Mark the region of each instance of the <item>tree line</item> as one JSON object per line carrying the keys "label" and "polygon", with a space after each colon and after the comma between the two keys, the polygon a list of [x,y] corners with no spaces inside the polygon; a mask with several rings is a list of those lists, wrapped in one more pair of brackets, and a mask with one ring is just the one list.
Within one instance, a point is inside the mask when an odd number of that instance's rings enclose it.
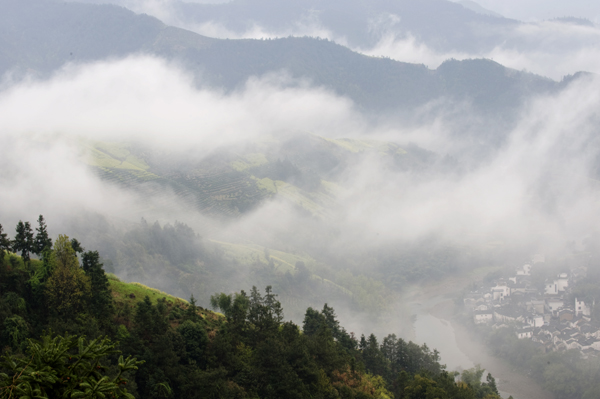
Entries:
{"label": "tree line", "polygon": [[[373,335],[357,337],[340,325],[333,308],[325,304],[322,310],[308,308],[301,326],[285,320],[282,306],[270,286],[262,293],[254,287],[248,292],[222,293],[211,295],[211,303],[222,315],[198,307],[193,295],[188,302],[170,302],[164,297],[153,302],[148,295],[128,303],[111,288],[115,278],[105,274],[97,251],[85,251],[78,242],[62,234],[53,243],[48,236],[44,220],[40,217],[36,235],[27,223],[19,223],[14,240],[1,231],[2,249],[0,260],[0,398],[30,397],[34,398],[283,398],[430,398],[499,399],[493,376],[488,374],[486,382],[482,382],[483,369],[465,371],[462,376],[446,371],[437,351],[406,341],[391,334],[380,341]],[[39,255],[39,260],[24,256],[22,244],[15,245],[15,241],[31,243],[24,252]]]}

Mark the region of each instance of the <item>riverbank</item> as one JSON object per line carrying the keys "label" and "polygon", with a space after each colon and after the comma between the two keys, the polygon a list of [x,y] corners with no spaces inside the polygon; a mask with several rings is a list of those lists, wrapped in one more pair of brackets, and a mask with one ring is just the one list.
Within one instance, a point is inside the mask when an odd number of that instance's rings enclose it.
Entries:
{"label": "riverbank", "polygon": [[[437,283],[413,287],[406,296],[406,300],[415,305],[425,317],[432,317],[449,326],[451,333],[445,330],[444,340],[449,338],[455,342],[445,342],[446,346],[455,345],[454,351],[459,351],[469,360],[465,368],[472,367],[472,364],[479,364],[495,377],[498,388],[505,397],[512,395],[514,399],[555,399],[554,395],[544,389],[531,378],[515,369],[507,361],[495,357],[489,354],[486,347],[476,335],[470,331],[455,318],[455,304],[453,299],[457,296],[471,283],[481,278],[485,273],[481,272],[452,278]],[[419,342],[419,338],[413,329],[410,339]]]}
{"label": "riverbank", "polygon": [[432,315],[441,319],[449,321],[454,329],[455,334],[456,343],[461,352],[465,354],[474,364],[479,364],[492,374],[496,380],[499,390],[511,394],[514,399],[553,399],[556,397],[550,392],[545,390],[536,382],[531,378],[517,370],[506,361],[493,356],[489,354],[486,347],[476,335],[454,318],[454,312],[455,306],[453,300],[449,300],[438,304],[430,310]]}

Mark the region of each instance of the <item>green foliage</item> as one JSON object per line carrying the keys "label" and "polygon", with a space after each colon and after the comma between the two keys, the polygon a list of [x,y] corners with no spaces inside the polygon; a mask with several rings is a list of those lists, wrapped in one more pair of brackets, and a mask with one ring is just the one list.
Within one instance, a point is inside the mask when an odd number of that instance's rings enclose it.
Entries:
{"label": "green foliage", "polygon": [[123,373],[129,370],[135,370],[142,364],[134,358],[129,357],[125,359],[121,356],[118,361],[118,372],[116,376],[111,377],[106,374],[107,368],[101,361],[108,356],[120,353],[108,338],[93,340],[89,342],[83,338],[44,335],[40,341],[29,340],[26,356],[5,356],[1,365],[3,371],[0,375],[0,398],[6,399],[13,398],[84,398],[88,399],[121,398],[134,398],[124,387],[128,381],[123,377]]}
{"label": "green foliage", "polygon": [[30,259],[30,253],[35,252],[35,243],[33,233],[31,226],[29,222],[25,222],[19,221],[16,228],[16,234],[13,243],[13,250],[16,252],[20,252],[22,259],[27,263]]}
{"label": "green foliage", "polygon": [[82,254],[82,268],[86,275],[90,280],[90,290],[89,307],[93,314],[100,316],[103,319],[105,319],[111,314],[113,310],[112,296],[110,291],[108,279],[99,260],[99,255],[97,251],[89,251]]}
{"label": "green foliage", "polygon": [[178,327],[177,331],[183,338],[188,359],[190,361],[200,365],[204,365],[204,354],[208,341],[208,336],[206,330],[202,324],[190,320],[186,320]]}
{"label": "green foliage", "polygon": [[[5,355],[0,385],[2,398],[23,397],[52,398],[56,397],[91,398],[133,397],[146,399],[163,398],[342,398],[390,398],[404,392],[419,393],[416,372],[433,387],[425,392],[455,397],[475,398],[472,388],[461,388],[444,373],[437,352],[390,335],[380,345],[374,334],[362,339],[361,344],[340,325],[333,308],[326,303],[321,311],[306,310],[303,333],[295,323],[284,321],[283,309],[271,285],[262,293],[254,286],[250,293],[216,294],[211,297],[212,305],[224,312],[224,317],[198,307],[193,295],[188,303],[140,284],[126,283],[104,273],[99,252],[89,251],[82,254],[82,268],[68,236],[60,235],[52,248],[43,250],[41,261],[24,262],[16,256],[11,257],[11,266],[0,267],[0,347]],[[109,338],[99,338],[88,342],[83,336],[116,338],[121,342],[115,345]],[[50,329],[65,337],[52,337],[45,333]],[[464,391],[472,392],[470,396],[449,394]],[[159,239],[165,230],[157,231]]]}
{"label": "green foliage", "polygon": [[34,253],[38,254],[38,255],[42,254],[46,250],[52,249],[52,240],[49,236],[46,223],[44,219],[43,215],[39,215],[38,222],[38,226],[36,229],[37,233],[35,237],[35,249]]}
{"label": "green foliage", "polygon": [[487,374],[485,383],[482,382],[482,378],[485,370],[480,367],[480,365],[476,365],[474,368],[463,371],[460,376],[461,381],[469,385],[475,392],[476,398],[490,398],[499,397],[499,393],[496,386],[495,380],[490,373]]}
{"label": "green foliage", "polygon": [[59,315],[66,317],[83,311],[86,305],[86,301],[91,293],[91,280],[80,267],[75,253],[67,236],[59,235],[54,246],[54,250],[57,265],[50,276],[45,287],[45,292],[50,308]]}
{"label": "green foliage", "polygon": [[0,264],[1,266],[4,262],[5,254],[10,251],[12,247],[10,239],[8,239],[7,235],[8,234],[3,231],[3,227],[0,223]]}
{"label": "green foliage", "polygon": [[30,335],[30,328],[26,321],[20,315],[12,315],[14,316],[5,318],[2,324],[2,341],[8,344],[12,349],[17,351],[22,349],[22,345]]}

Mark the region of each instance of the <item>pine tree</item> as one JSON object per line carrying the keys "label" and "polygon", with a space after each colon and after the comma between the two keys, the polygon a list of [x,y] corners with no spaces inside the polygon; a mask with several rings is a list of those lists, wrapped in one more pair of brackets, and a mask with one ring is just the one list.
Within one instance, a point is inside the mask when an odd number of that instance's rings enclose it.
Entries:
{"label": "pine tree", "polygon": [[44,250],[52,248],[52,240],[49,236],[47,229],[47,226],[44,219],[43,215],[39,215],[38,222],[38,228],[36,228],[37,233],[35,237],[35,249],[34,253],[38,255],[42,254]]}
{"label": "pine tree", "polygon": [[137,370],[142,363],[135,358],[119,356],[116,373],[108,373],[108,368],[100,362],[107,356],[121,353],[115,349],[116,345],[106,338],[88,342],[84,337],[78,338],[73,336],[57,337],[43,336],[40,341],[30,340],[28,351],[30,356],[8,355],[1,367],[10,374],[0,374],[0,398],[105,398],[135,398],[124,388],[128,381],[122,374],[129,370]]}
{"label": "pine tree", "polygon": [[90,307],[94,315],[100,319],[108,319],[113,310],[112,297],[108,280],[101,264],[99,254],[97,251],[89,251],[82,254],[82,266],[85,273],[90,279],[91,286]]}
{"label": "pine tree", "polygon": [[16,228],[16,233],[15,238],[13,244],[13,250],[16,252],[20,252],[24,262],[28,262],[30,259],[30,255],[35,249],[35,243],[33,233],[31,226],[29,222],[25,222],[19,221]]}
{"label": "pine tree", "polygon": [[0,223],[0,264],[2,264],[4,259],[5,253],[6,252],[10,251],[12,247],[11,240],[7,238],[7,233],[5,233],[4,234],[2,225]]}
{"label": "pine tree", "polygon": [[68,237],[60,234],[54,245],[54,253],[56,257],[56,266],[47,282],[45,291],[48,302],[52,310],[62,316],[67,316],[72,317],[85,309],[86,301],[90,297],[91,289],[91,280],[80,267],[75,252],[72,248]]}
{"label": "pine tree", "polygon": [[197,314],[198,308],[196,305],[196,301],[193,295],[193,293],[190,298],[189,304],[186,310],[184,317],[185,320],[190,320],[194,322],[197,322],[201,320],[201,317]]}
{"label": "pine tree", "polygon": [[77,239],[73,238],[71,241],[71,246],[73,250],[77,253],[83,253],[85,249],[83,248],[81,244]]}

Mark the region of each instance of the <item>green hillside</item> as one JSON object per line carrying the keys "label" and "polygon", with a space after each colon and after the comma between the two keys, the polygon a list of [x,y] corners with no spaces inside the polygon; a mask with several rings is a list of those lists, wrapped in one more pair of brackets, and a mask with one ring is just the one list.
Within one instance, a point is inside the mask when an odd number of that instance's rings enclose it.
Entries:
{"label": "green hillside", "polygon": [[119,186],[142,192],[155,203],[167,192],[174,193],[181,202],[192,206],[205,215],[221,217],[235,217],[252,210],[266,200],[277,198],[288,202],[315,217],[328,220],[336,206],[336,195],[344,191],[338,180],[346,167],[360,161],[364,155],[374,154],[399,169],[412,170],[427,168],[433,160],[418,149],[411,152],[394,143],[365,139],[330,139],[307,134],[300,134],[261,141],[221,149],[200,160],[187,160],[175,162],[177,154],[162,154],[141,145],[84,141],[78,141],[84,152],[81,160],[89,165],[102,179]]}
{"label": "green hillside", "polygon": [[[224,313],[218,314],[197,307],[192,297],[189,303],[136,283],[125,283],[105,274],[96,251],[83,252],[77,242],[61,234],[54,242],[43,239],[43,248],[23,243],[18,233],[12,245],[0,225],[0,355],[0,398],[30,397],[52,399],[60,397],[150,399],[171,398],[276,399],[280,398],[383,399],[416,399],[431,391],[440,397],[473,399],[480,397],[499,399],[494,379],[488,374],[487,383],[481,383],[482,369],[463,371],[461,382],[441,364],[438,352],[390,334],[380,341],[374,334],[358,338],[341,326],[332,307],[324,305],[321,311],[308,307],[301,326],[285,320],[282,306],[269,285],[262,294],[256,287],[231,294],[213,292],[210,304]],[[41,261],[29,261],[30,254],[40,255]],[[21,250],[22,258],[6,251]]]}

